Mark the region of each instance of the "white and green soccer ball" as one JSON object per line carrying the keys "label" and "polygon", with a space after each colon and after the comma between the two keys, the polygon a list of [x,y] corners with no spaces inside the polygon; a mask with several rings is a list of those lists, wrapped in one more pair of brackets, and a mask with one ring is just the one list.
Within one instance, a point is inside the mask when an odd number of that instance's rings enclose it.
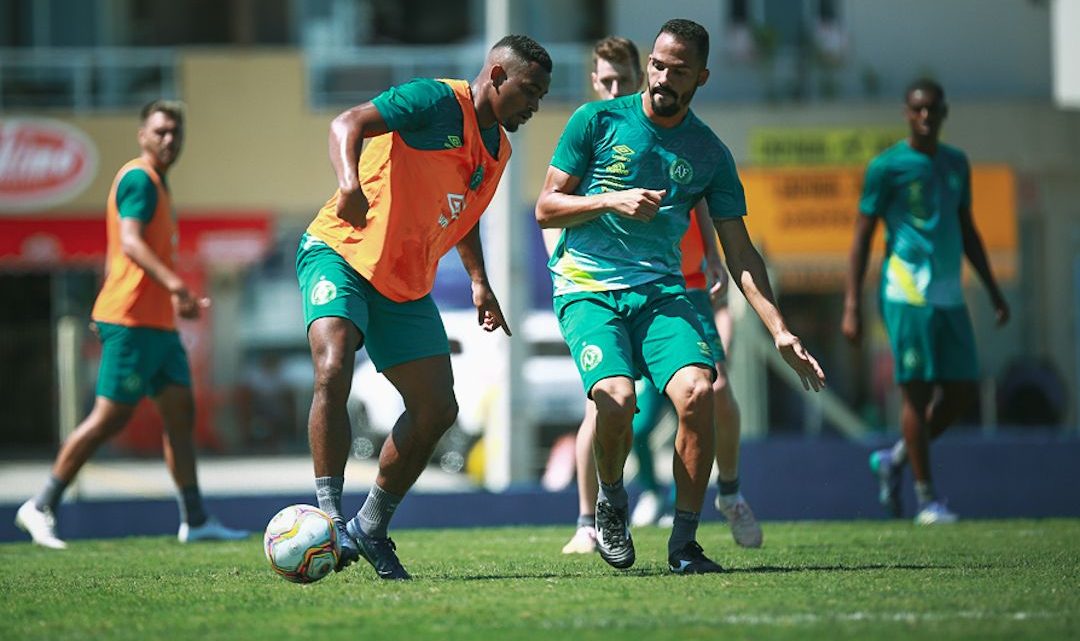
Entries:
{"label": "white and green soccer ball", "polygon": [[325,512],[311,505],[297,504],[282,509],[268,523],[264,537],[264,552],[274,571],[289,581],[297,583],[311,583],[323,578],[336,567],[340,554],[340,548],[337,530],[332,520]]}

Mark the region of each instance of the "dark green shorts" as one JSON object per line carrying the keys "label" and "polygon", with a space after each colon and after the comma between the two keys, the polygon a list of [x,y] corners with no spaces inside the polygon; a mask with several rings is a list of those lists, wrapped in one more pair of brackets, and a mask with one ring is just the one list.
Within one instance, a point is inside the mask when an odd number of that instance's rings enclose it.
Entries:
{"label": "dark green shorts", "polygon": [[687,289],[686,295],[696,311],[703,329],[703,335],[712,352],[714,363],[724,362],[726,358],[721,338],[717,330],[713,306],[707,291],[700,289]]}
{"label": "dark green shorts", "polygon": [[449,354],[449,343],[440,314],[430,295],[409,302],[395,302],[382,295],[335,251],[319,240],[304,233],[297,252],[296,267],[302,298],[306,326],[322,317],[340,317],[352,321],[362,336],[357,348],[365,346],[373,363],[380,372],[399,364],[433,356]]}
{"label": "dark green shorts", "polygon": [[698,314],[686,296],[681,277],[669,277],[627,289],[598,292],[584,292],[564,294],[554,298],[554,311],[583,381],[585,392],[591,397],[591,390],[599,380],[616,376],[625,376],[632,379],[646,376],[660,391],[664,389],[676,372],[686,366],[697,365],[714,371],[712,350],[706,341]]}
{"label": "dark green shorts", "polygon": [[143,327],[129,327],[97,321],[96,326],[103,347],[96,390],[96,394],[119,403],[134,405],[145,396],[155,397],[166,385],[192,386],[188,359],[177,331]]}
{"label": "dark green shorts", "polygon": [[972,324],[965,306],[949,307],[916,306],[884,300],[880,306],[893,353],[895,378],[898,383],[913,381],[939,382],[944,381],[972,381],[978,379],[979,371]]}

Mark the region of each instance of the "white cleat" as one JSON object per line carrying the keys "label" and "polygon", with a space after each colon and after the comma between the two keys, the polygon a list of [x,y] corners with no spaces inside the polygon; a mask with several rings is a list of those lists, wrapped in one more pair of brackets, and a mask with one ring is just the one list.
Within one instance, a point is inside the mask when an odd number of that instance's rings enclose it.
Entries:
{"label": "white cleat", "polygon": [[56,521],[52,512],[49,508],[38,509],[32,499],[22,504],[17,512],[15,522],[16,526],[28,533],[31,537],[34,543],[46,548],[60,550],[67,548],[67,544],[56,535]]}
{"label": "white cleat", "polygon": [[562,554],[590,554],[596,552],[596,529],[592,526],[582,526],[578,527],[573,537],[566,543],[562,549]]}
{"label": "white cleat", "polygon": [[248,537],[250,533],[244,530],[230,528],[224,525],[214,517],[209,517],[204,523],[198,526],[192,527],[185,523],[180,525],[177,537],[181,543],[187,543],[199,541],[231,541],[240,540]]}
{"label": "white cleat", "polygon": [[630,523],[632,527],[638,527],[656,525],[663,514],[664,502],[659,493],[655,491],[647,490],[642,492],[638,498],[631,516]]}
{"label": "white cleat", "polygon": [[718,495],[715,504],[716,508],[730,524],[734,540],[740,547],[755,548],[761,547],[763,540],[763,532],[746,500],[739,493],[730,498]]}
{"label": "white cleat", "polygon": [[958,516],[949,510],[944,501],[936,500],[924,506],[918,513],[915,518],[915,523],[919,525],[929,525],[950,524],[954,523],[958,520]]}

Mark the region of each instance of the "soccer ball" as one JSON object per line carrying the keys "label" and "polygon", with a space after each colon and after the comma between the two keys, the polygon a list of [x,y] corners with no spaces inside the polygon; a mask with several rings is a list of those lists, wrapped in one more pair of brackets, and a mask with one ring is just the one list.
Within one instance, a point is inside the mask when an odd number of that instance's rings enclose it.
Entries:
{"label": "soccer ball", "polygon": [[340,548],[337,530],[331,518],[325,512],[311,505],[296,504],[282,509],[268,523],[264,537],[264,552],[273,570],[287,580],[297,583],[311,583],[324,577],[336,567],[340,554]]}

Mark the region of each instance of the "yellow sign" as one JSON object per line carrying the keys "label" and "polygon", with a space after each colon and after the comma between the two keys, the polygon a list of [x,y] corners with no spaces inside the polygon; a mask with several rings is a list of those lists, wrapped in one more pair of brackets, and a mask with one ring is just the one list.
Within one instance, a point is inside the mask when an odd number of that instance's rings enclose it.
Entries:
{"label": "yellow sign", "polygon": [[907,135],[902,127],[873,127],[841,128],[764,128],[752,130],[750,134],[750,164],[761,166],[854,165],[862,166],[879,153]]}
{"label": "yellow sign", "polygon": [[[779,270],[782,282],[797,289],[834,289],[842,283],[851,246],[863,179],[863,168],[837,167],[805,168],[749,168],[740,171],[747,198],[748,214],[746,224],[755,243],[770,262]],[[972,168],[973,213],[976,226],[988,251],[995,274],[1004,279],[1015,276],[1017,240],[1015,176],[1009,167],[1000,165],[980,165]],[[879,225],[873,245],[878,263],[883,249],[883,225]]]}

